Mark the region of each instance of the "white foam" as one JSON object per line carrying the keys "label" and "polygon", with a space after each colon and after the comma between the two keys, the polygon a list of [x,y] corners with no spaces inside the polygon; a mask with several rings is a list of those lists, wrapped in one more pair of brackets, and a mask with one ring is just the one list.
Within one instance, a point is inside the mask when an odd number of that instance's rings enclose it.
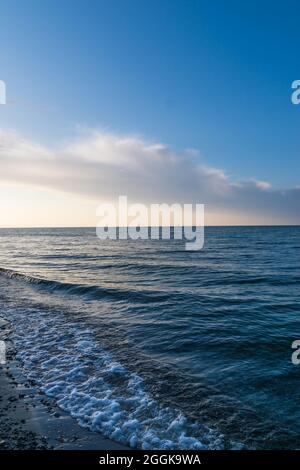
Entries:
{"label": "white foam", "polygon": [[6,310],[4,316],[12,322],[14,327],[12,338],[18,351],[17,357],[22,361],[25,373],[40,386],[46,394],[56,399],[58,405],[78,420],[79,424],[129,446],[147,449],[187,449],[222,448],[222,439],[218,439],[216,434],[199,423],[190,423],[180,411],[162,405],[147,392],[143,379],[136,374],[130,372],[95,342],[91,331],[72,321],[66,321],[66,317],[40,308],[32,308],[26,312],[15,304],[12,308]]}

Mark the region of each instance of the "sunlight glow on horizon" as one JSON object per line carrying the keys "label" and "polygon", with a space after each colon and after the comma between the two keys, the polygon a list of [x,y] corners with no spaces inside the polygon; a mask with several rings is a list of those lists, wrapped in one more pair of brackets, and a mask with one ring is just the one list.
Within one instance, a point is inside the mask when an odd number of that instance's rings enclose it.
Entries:
{"label": "sunlight glow on horizon", "polygon": [[[99,203],[104,201],[89,200],[87,198],[61,192],[46,191],[41,189],[7,185],[0,185],[0,228],[37,228],[82,227],[96,227],[98,222],[96,211]],[[213,210],[206,206],[205,211],[205,226],[265,225],[290,225],[290,222],[275,217],[267,219],[264,217],[249,213],[241,212],[225,212]]]}

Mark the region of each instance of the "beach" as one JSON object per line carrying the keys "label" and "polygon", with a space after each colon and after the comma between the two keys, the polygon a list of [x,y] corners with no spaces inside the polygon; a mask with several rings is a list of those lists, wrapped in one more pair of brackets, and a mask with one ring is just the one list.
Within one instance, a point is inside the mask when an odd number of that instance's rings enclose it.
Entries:
{"label": "beach", "polygon": [[0,318],[0,340],[5,340],[8,348],[6,365],[0,365],[0,450],[41,450],[45,449],[68,450],[111,450],[126,449],[126,447],[105,438],[101,435],[79,426],[75,419],[61,410],[55,405],[54,400],[44,395],[27,380],[22,373],[19,363],[15,360],[13,346],[9,340],[10,325]]}

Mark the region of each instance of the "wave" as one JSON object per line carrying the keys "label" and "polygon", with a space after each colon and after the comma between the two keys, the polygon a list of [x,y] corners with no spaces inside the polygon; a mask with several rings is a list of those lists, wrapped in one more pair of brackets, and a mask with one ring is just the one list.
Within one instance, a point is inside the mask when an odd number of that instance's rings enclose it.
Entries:
{"label": "wave", "polygon": [[11,279],[16,279],[30,283],[48,291],[53,292],[63,293],[71,295],[78,295],[83,296],[89,300],[96,300],[107,299],[121,301],[140,303],[149,303],[162,302],[168,300],[168,294],[158,291],[151,290],[151,292],[125,289],[101,287],[102,286],[70,283],[44,279],[15,271],[7,268],[0,267],[0,275],[3,275]]}
{"label": "wave", "polygon": [[[3,307],[3,315],[13,326],[10,337],[17,351],[16,358],[21,361],[24,373],[30,381],[38,386],[41,391],[55,400],[58,406],[75,418],[81,426],[100,433],[109,438],[133,448],[152,449],[190,449],[195,450],[224,448],[224,441],[221,434],[198,421],[190,421],[181,410],[164,404],[148,390],[142,376],[128,369],[96,341],[93,332],[85,325],[69,318],[67,322],[61,310],[43,308],[41,305],[32,305],[30,300],[23,303],[10,296],[11,302]],[[2,274],[15,278],[28,279],[32,282],[39,282],[38,279],[1,269]],[[8,286],[8,290],[14,291],[14,286]],[[27,290],[26,285],[21,288]]]}

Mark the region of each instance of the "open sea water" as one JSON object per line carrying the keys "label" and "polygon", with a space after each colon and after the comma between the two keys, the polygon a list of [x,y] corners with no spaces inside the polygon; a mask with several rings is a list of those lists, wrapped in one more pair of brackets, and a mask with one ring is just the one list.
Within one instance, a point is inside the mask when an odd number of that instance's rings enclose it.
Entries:
{"label": "open sea water", "polygon": [[300,447],[300,367],[292,364],[292,342],[300,338],[300,227],[207,227],[205,231],[205,246],[201,252],[186,252],[183,241],[174,240],[140,241],[97,240],[95,229],[0,229],[0,316],[12,323],[12,339],[25,375],[46,394],[55,398],[59,406],[77,419],[80,425],[134,448],[155,449],[273,449]]}

